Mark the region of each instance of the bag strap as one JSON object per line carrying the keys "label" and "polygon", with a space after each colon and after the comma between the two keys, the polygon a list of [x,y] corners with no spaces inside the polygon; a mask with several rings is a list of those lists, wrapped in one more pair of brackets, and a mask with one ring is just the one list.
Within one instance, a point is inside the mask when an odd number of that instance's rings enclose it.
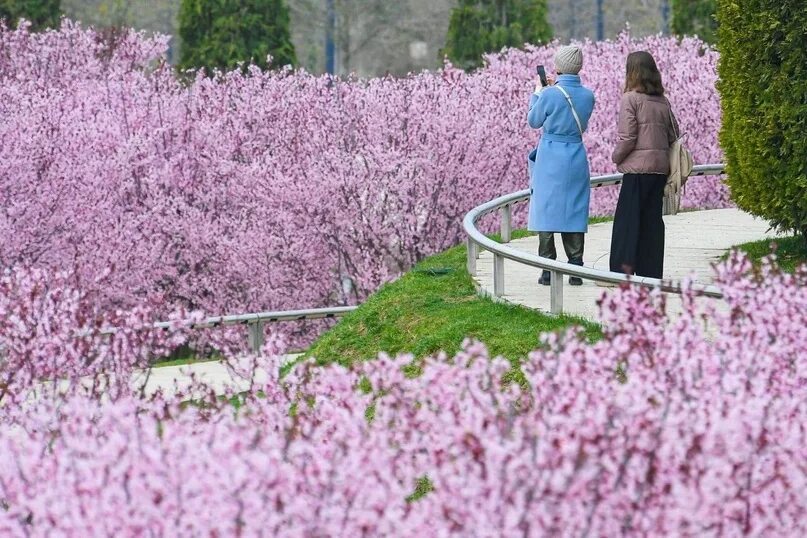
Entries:
{"label": "bag strap", "polygon": [[676,128],[676,122],[673,113],[671,104],[669,99],[665,98],[668,104],[668,109],[671,123],[671,127],[676,138],[678,141],[681,137],[680,130]]}
{"label": "bag strap", "polygon": [[583,135],[583,131],[582,124],[570,96],[566,90],[561,86],[557,84],[553,86],[558,89],[564,96],[570,107],[581,136]]}

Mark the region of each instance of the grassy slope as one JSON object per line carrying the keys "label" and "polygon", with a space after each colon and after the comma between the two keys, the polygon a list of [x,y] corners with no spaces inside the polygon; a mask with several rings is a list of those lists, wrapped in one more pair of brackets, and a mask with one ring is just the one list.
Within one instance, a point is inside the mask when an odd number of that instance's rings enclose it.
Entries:
{"label": "grassy slope", "polygon": [[[539,346],[539,334],[576,324],[584,326],[589,338],[599,338],[599,326],[575,318],[550,316],[518,306],[503,304],[477,295],[471,279],[465,268],[466,248],[459,246],[425,260],[399,279],[384,286],[356,311],[352,313],[316,341],[305,356],[316,356],[321,363],[337,361],[344,364],[357,360],[372,358],[382,351],[392,354],[407,352],[421,358],[442,350],[450,354],[458,351],[464,338],[469,337],[485,342],[492,354],[517,360]],[[516,232],[513,237],[523,237],[526,232]]]}
{"label": "grassy slope", "polygon": [[776,253],[779,265],[785,271],[793,273],[796,267],[807,262],[807,248],[802,237],[792,236],[778,239],[774,241],[769,240],[765,240],[738,245],[737,248],[748,254],[753,260],[758,261],[763,257],[771,254],[771,244],[776,242]]}

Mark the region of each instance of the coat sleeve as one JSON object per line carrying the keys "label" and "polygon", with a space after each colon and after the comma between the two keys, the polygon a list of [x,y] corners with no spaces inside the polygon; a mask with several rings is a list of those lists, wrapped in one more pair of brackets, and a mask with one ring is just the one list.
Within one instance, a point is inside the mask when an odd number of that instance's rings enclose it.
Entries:
{"label": "coat sleeve", "polygon": [[590,105],[586,115],[585,113],[580,119],[583,127],[583,131],[586,132],[588,129],[590,120],[596,105],[596,98],[592,91],[590,97]]}
{"label": "coat sleeve", "polygon": [[546,92],[542,92],[539,94],[532,94],[530,98],[529,107],[527,118],[529,126],[534,129],[538,129],[542,127],[548,115],[547,106],[547,96]]}
{"label": "coat sleeve", "polygon": [[638,131],[638,125],[636,117],[636,110],[632,101],[626,93],[622,98],[618,124],[618,141],[612,155],[612,161],[618,165],[622,163],[634,149],[637,143]]}

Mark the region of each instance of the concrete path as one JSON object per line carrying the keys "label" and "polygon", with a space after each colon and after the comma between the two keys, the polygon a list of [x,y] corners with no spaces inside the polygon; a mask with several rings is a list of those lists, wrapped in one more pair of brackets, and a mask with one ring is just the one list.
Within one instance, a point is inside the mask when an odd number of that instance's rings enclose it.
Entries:
{"label": "concrete path", "polygon": [[[215,393],[220,395],[230,391],[239,392],[249,390],[252,382],[259,386],[269,379],[267,372],[259,368],[255,371],[254,378],[250,379],[237,375],[224,363],[220,361],[201,361],[178,366],[158,366],[133,372],[129,380],[130,386],[133,390],[140,391],[145,386],[145,395],[152,395],[159,391],[166,395],[172,395],[180,391],[184,392],[193,385],[194,381],[203,383],[208,387],[212,388]],[[281,357],[281,364],[297,359],[301,354],[289,354]],[[89,388],[97,381],[92,378],[83,378],[82,383]],[[48,393],[52,391],[52,382],[44,382],[41,387]],[[67,381],[59,381],[58,390],[66,390],[69,385]],[[32,390],[27,397],[34,399],[39,396],[39,390]],[[101,390],[103,391],[105,381],[101,380]]]}
{"label": "concrete path", "polygon": [[[737,244],[769,238],[774,239],[776,234],[770,231],[767,223],[737,209],[714,210],[680,213],[674,216],[664,217],[666,227],[665,278],[676,280],[692,275],[701,283],[711,282],[712,266],[728,249]],[[504,296],[502,300],[547,312],[551,311],[549,287],[537,284],[541,271],[509,260],[505,260]],[[564,284],[564,312],[593,320],[598,318],[596,302],[606,290],[587,280],[582,287],[572,287]],[[608,271],[612,222],[591,226],[586,237],[585,262],[587,266]],[[475,279],[482,292],[493,296],[493,255],[485,250],[477,262],[477,274]],[[538,235],[512,241],[511,246],[532,253],[538,253]],[[559,235],[556,241],[561,261],[566,261]],[[670,308],[675,308],[676,299],[671,297]]]}
{"label": "concrete path", "polygon": [[[156,367],[146,370],[135,372],[132,379],[132,386],[141,388],[144,381],[146,382],[146,393],[151,394],[159,390],[167,394],[172,394],[178,389],[184,389],[190,386],[193,378],[204,383],[213,388],[217,394],[223,393],[227,387],[235,388],[239,391],[247,390],[250,384],[249,380],[234,374],[222,361],[206,361],[177,366]],[[254,382],[260,384],[268,379],[267,373],[259,369],[255,374]],[[294,360],[300,354],[291,354],[282,357],[282,363]]]}

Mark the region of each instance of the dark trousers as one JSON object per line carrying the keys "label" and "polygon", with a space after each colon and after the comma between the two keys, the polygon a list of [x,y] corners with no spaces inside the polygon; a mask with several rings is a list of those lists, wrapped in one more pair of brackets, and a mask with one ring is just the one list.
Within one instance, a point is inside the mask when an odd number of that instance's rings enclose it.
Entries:
{"label": "dark trousers", "polygon": [[662,217],[663,195],[667,177],[659,174],[625,174],[622,184],[614,219],[610,257],[610,271],[662,279],[664,259],[665,227]]}
{"label": "dark trousers", "polygon": [[[583,261],[584,241],[585,233],[561,233],[564,249],[568,258],[569,262],[578,265],[582,265]],[[555,233],[551,232],[539,232],[539,256],[552,259],[557,259],[557,253],[555,245]]]}

